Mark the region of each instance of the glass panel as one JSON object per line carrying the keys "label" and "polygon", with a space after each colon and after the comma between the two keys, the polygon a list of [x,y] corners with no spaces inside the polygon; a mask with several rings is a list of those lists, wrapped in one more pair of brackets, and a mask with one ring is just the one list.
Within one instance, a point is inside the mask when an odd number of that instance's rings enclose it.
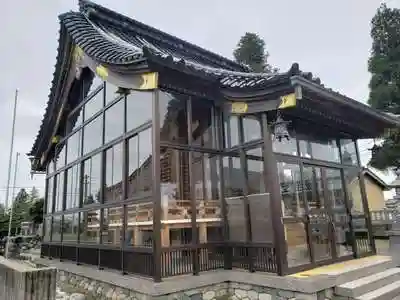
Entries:
{"label": "glass panel", "polygon": [[92,95],[95,90],[101,86],[103,86],[104,82],[101,78],[95,75],[91,84],[91,86],[87,95],[90,96]]}
{"label": "glass panel", "polygon": [[52,242],[59,242],[61,241],[62,225],[62,217],[60,216],[55,216],[53,217],[52,230]]}
{"label": "glass panel", "polygon": [[55,162],[54,157],[49,163],[47,169],[47,174],[51,174],[56,171],[55,164]]}
{"label": "glass panel", "polygon": [[78,218],[79,214],[78,213],[74,213],[72,214],[68,214],[64,215],[63,230],[63,242],[77,242],[78,234],[79,222]]}
{"label": "glass panel", "polygon": [[314,135],[312,136],[300,136],[299,139],[300,153],[302,157],[311,158],[321,160],[336,162],[340,162],[339,151],[337,144],[336,139],[327,139],[322,135],[318,136]]}
{"label": "glass panel", "polygon": [[95,119],[88,124],[84,126],[84,137],[83,148],[84,152],[83,153],[84,155],[98,148],[102,145],[103,120],[102,114]]}
{"label": "glass panel", "polygon": [[298,164],[290,164],[282,162],[278,162],[278,169],[280,184],[280,188],[282,200],[282,212],[284,217],[300,217],[304,216],[305,212],[304,207],[304,198],[301,180],[300,168]]}
{"label": "glass panel", "polygon": [[273,145],[273,151],[279,153],[287,154],[297,156],[298,154],[296,138],[296,135],[293,129],[289,127],[288,131],[290,136],[289,140],[285,139],[283,139],[280,141],[272,137]]}
{"label": "glass panel", "polygon": [[[359,170],[356,168],[350,169],[345,169],[344,173],[346,182],[349,200],[349,204],[352,216],[352,222],[354,233],[356,245],[357,253],[358,255],[370,252],[371,250],[371,237],[369,234],[366,221],[366,217],[364,209],[359,176]],[[350,238],[348,235],[348,244],[352,244]]]}
{"label": "glass panel", "polygon": [[99,111],[103,108],[104,104],[104,93],[103,89],[102,89],[95,94],[84,106],[84,111],[85,121],[89,119]]}
{"label": "glass panel", "polygon": [[66,209],[76,208],[79,207],[80,201],[79,193],[80,191],[80,164],[77,164],[70,168],[67,172],[67,180],[66,201]]}
{"label": "glass panel", "polygon": [[[128,198],[134,197],[134,196],[144,192],[149,193],[152,189],[152,152],[151,131],[151,127],[135,136],[128,141]],[[162,163],[164,158],[161,158]]]}
{"label": "glass panel", "polygon": [[285,236],[286,241],[288,249],[288,263],[289,267],[293,267],[301,265],[310,264],[311,260],[308,246],[306,228],[306,224],[302,222],[290,222],[284,224]]}
{"label": "glass panel", "polygon": [[196,98],[192,98],[192,144],[194,145],[203,147],[211,149],[218,149],[217,138],[215,135],[216,126],[212,126],[213,122],[213,102],[204,99]]}
{"label": "glass panel", "polygon": [[[56,146],[56,155],[57,153],[56,166],[57,170],[65,166],[66,152],[64,145],[65,144],[60,144]],[[61,147],[61,151],[60,149]]]}
{"label": "glass panel", "polygon": [[123,207],[117,207],[107,208],[103,210],[103,218],[102,239],[102,243],[112,245],[120,245],[123,235]]}
{"label": "glass panel", "polygon": [[64,187],[64,172],[60,172],[62,173],[57,174],[55,178],[56,178],[56,192],[54,210],[56,212],[60,211],[63,209],[63,205]]}
{"label": "glass panel", "polygon": [[107,143],[112,140],[121,136],[124,132],[124,117],[123,119],[125,107],[124,100],[125,99],[122,99],[112,106],[105,111],[105,143]]}
{"label": "glass panel", "polygon": [[229,116],[225,122],[224,126],[225,134],[225,147],[229,149],[230,148],[235,146],[239,144],[239,136],[238,121],[238,117],[236,116]]}
{"label": "glass panel", "polygon": [[244,195],[243,190],[243,181],[244,179],[239,157],[223,157],[223,164],[224,175],[225,185],[224,183],[225,192],[224,190],[225,197],[235,197]]}
{"label": "glass panel", "polygon": [[[139,246],[152,247],[153,243],[153,203],[150,201],[137,204],[131,204],[127,205],[126,209],[127,217],[127,226],[126,231],[125,242],[127,246]],[[163,226],[161,234],[162,244],[164,246],[171,244],[170,239],[170,226]],[[172,224],[172,229],[178,225],[176,224]]]}
{"label": "glass panel", "polygon": [[82,142],[82,130],[80,130],[68,138],[67,145],[67,163],[70,163],[74,161],[81,156]]}
{"label": "glass panel", "polygon": [[48,186],[47,190],[46,201],[47,201],[46,208],[46,213],[48,214],[52,213],[53,209],[53,204],[54,186],[54,177],[50,177],[47,181],[47,186]]}
{"label": "glass panel", "polygon": [[83,121],[83,111],[82,106],[81,108],[77,110],[74,114],[69,116],[68,121],[68,126],[67,133],[69,133],[73,131],[77,128],[82,125]]}
{"label": "glass panel", "polygon": [[266,193],[266,191],[264,181],[264,170],[263,161],[261,160],[257,160],[247,159],[248,177],[248,184],[249,192],[248,190],[249,195],[253,194],[257,194]]}
{"label": "glass panel", "polygon": [[187,104],[188,96],[177,94],[173,94],[164,92],[160,92],[160,105],[159,109],[160,115],[160,127],[161,125],[160,135],[161,141],[170,142],[180,144],[187,144],[188,135],[187,124]]}
{"label": "glass panel", "polygon": [[191,208],[191,197],[188,152],[172,149],[162,148],[161,151],[161,198],[163,210],[162,216],[162,220],[176,224],[176,226],[169,226],[174,229],[170,236],[171,245],[177,245],[190,243],[192,238],[191,225],[191,217],[192,213]]}
{"label": "glass panel", "polygon": [[243,123],[244,141],[245,143],[251,141],[261,139],[261,124],[259,120],[255,117],[253,117],[247,116],[243,118]]}
{"label": "glass panel", "polygon": [[[143,92],[131,91],[126,100],[127,102],[126,123],[127,121],[127,131],[134,129],[148,121],[152,119],[152,92]],[[164,112],[160,112],[160,116],[163,116]],[[163,94],[161,91],[160,96],[160,102],[162,97],[161,94]],[[160,103],[160,105],[160,110],[162,106]]]}
{"label": "glass panel", "polygon": [[99,239],[100,235],[99,233],[100,229],[100,210],[89,210],[91,211],[80,212],[80,243],[99,243]]}
{"label": "glass panel", "polygon": [[222,239],[221,232],[222,234],[221,211],[220,199],[221,193],[221,182],[219,170],[219,161],[220,157],[202,153],[192,152],[193,158],[193,165],[192,169],[193,175],[193,180],[195,187],[195,194],[197,209],[197,220],[199,232],[199,239],[200,243],[206,243],[212,241],[221,241]]}
{"label": "glass panel", "polygon": [[331,242],[333,238],[331,230],[331,224],[329,212],[329,198],[325,199],[323,176],[323,171],[320,167],[304,166],[303,170],[304,182],[304,187],[306,190],[306,195],[310,211],[309,219],[311,236],[310,238],[311,244],[314,249],[315,260],[318,261],[324,260],[332,258],[332,251]]}
{"label": "glass panel", "polygon": [[344,256],[351,255],[352,251],[351,246],[346,243],[346,235],[350,234],[349,221],[350,219],[347,213],[345,202],[345,196],[343,188],[343,184],[342,180],[341,171],[337,169],[326,169],[327,192],[328,202],[332,205],[334,232],[335,233],[336,251],[338,256]]}
{"label": "glass panel", "polygon": [[106,173],[105,179],[104,202],[121,201],[122,199],[122,180],[123,172],[122,168],[123,164],[123,151],[122,142],[106,150],[106,165],[105,169]]}
{"label": "glass panel", "polygon": [[101,153],[90,158],[84,162],[83,190],[83,205],[87,205],[100,202],[101,173]]}
{"label": "glass panel", "polygon": [[[121,96],[120,94],[116,93],[118,89],[118,87],[108,82],[105,82],[106,96],[105,100],[106,104],[112,101]],[[120,116],[123,121],[123,115],[124,114],[120,115]]]}
{"label": "glass panel", "polygon": [[341,139],[340,142],[340,148],[342,155],[342,163],[348,165],[358,165],[357,154],[356,148],[356,144],[353,140],[349,139]]}
{"label": "glass panel", "polygon": [[50,241],[51,229],[52,223],[52,217],[46,217],[44,221],[44,233],[43,240],[46,241]]}

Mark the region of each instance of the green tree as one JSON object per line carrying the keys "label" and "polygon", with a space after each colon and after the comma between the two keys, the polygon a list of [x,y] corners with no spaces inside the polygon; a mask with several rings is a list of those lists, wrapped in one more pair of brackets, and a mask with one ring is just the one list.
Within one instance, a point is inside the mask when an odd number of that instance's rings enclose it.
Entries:
{"label": "green tree", "polygon": [[44,198],[39,198],[32,201],[31,199],[31,202],[29,210],[29,216],[30,220],[34,222],[35,225],[42,223],[43,219],[44,209]]}
{"label": "green tree", "polygon": [[[383,4],[378,9],[371,22],[371,36],[373,41],[372,45],[371,54],[368,64],[369,72],[372,74],[369,86],[370,90],[368,103],[374,108],[387,112],[395,114],[400,114],[400,9],[396,8],[390,8]],[[397,130],[392,130],[384,136],[382,145],[373,147],[370,165],[381,170],[393,167],[395,168],[400,167],[400,132]]]}
{"label": "green tree", "polygon": [[255,72],[263,72],[268,73],[277,72],[277,70],[267,63],[269,54],[266,50],[266,45],[264,40],[258,35],[254,33],[246,32],[240,39],[233,53],[235,60],[240,63],[247,65]]}
{"label": "green tree", "polygon": [[25,189],[21,189],[18,193],[12,205],[13,205],[12,226],[14,232],[20,228],[21,227],[21,223],[29,219],[30,197],[30,196],[26,191]]}

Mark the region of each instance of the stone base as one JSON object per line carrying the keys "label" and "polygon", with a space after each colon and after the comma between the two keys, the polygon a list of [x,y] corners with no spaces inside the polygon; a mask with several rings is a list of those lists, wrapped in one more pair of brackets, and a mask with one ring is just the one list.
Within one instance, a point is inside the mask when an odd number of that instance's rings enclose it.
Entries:
{"label": "stone base", "polygon": [[400,230],[393,230],[389,232],[389,252],[392,257],[393,261],[398,265],[396,266],[400,266]]}

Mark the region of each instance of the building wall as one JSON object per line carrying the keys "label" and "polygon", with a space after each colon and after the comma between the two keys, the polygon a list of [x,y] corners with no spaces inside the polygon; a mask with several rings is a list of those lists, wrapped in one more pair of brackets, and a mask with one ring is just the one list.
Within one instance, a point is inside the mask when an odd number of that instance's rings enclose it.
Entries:
{"label": "building wall", "polygon": [[[367,198],[370,211],[379,210],[383,209],[385,206],[385,202],[383,189],[375,181],[371,179],[367,176],[364,177]],[[349,187],[353,200],[353,209],[357,211],[363,211],[362,204],[362,200],[361,193],[359,187],[359,180],[357,179],[351,183]]]}

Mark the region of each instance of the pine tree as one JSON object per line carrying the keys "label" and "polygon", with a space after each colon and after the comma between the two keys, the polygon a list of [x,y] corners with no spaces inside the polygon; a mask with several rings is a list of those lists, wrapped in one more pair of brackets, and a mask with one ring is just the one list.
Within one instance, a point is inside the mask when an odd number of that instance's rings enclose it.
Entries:
{"label": "pine tree", "polygon": [[[395,114],[400,114],[400,9],[396,8],[389,8],[384,4],[379,7],[371,22],[371,36],[373,41],[370,58],[368,64],[369,71],[372,75],[369,86],[370,90],[368,103],[374,108]],[[385,137],[382,145],[374,147],[371,160],[370,165],[381,170],[393,167],[395,168],[400,167],[400,132],[397,130],[391,130]]]}
{"label": "pine tree", "polygon": [[267,63],[269,55],[265,48],[266,47],[265,42],[260,36],[254,33],[246,32],[244,36],[241,37],[238,43],[236,48],[233,53],[236,61],[243,64],[248,66],[255,72],[261,72],[270,73],[277,72],[277,70]]}

